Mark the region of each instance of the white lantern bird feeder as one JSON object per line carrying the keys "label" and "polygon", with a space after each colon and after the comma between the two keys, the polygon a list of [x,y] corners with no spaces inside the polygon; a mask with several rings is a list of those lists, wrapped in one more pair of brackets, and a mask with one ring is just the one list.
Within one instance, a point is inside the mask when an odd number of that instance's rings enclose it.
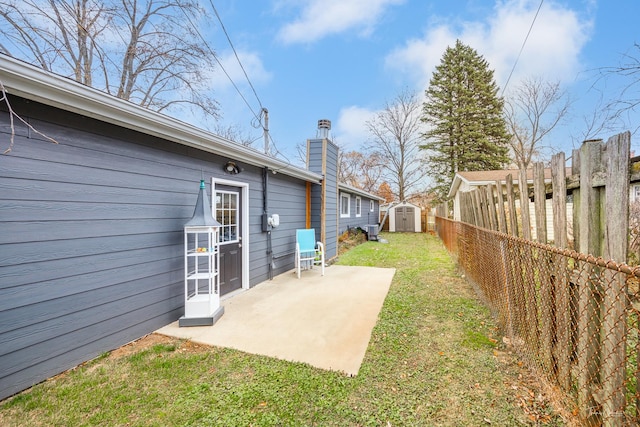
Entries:
{"label": "white lantern bird feeder", "polygon": [[185,275],[184,281],[185,291],[185,315],[179,319],[179,326],[211,326],[224,314],[224,307],[220,307],[219,246],[219,229],[221,224],[213,218],[206,190],[204,178],[200,183],[200,188],[193,216],[184,226],[184,253]]}

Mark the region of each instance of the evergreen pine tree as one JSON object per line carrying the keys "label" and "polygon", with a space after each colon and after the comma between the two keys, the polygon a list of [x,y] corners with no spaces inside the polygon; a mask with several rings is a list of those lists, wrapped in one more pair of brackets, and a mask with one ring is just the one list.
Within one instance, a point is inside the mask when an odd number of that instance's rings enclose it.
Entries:
{"label": "evergreen pine tree", "polygon": [[423,105],[422,121],[428,125],[428,131],[423,134],[425,141],[421,148],[428,150],[428,159],[431,169],[427,172],[434,180],[433,190],[440,200],[444,200],[456,172],[501,169],[509,162],[508,152],[508,142],[509,138],[503,114],[503,99],[498,96],[498,88],[487,61],[472,48],[457,40],[454,48],[447,48],[439,65],[435,69],[426,93],[426,100]]}

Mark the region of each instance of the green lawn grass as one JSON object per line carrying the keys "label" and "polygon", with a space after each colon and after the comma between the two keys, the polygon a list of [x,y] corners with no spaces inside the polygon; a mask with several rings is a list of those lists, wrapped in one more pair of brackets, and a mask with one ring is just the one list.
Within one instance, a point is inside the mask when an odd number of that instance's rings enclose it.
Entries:
{"label": "green lawn grass", "polygon": [[[496,345],[499,340],[489,313],[477,299],[469,285],[457,274],[447,253],[437,238],[423,234],[387,234],[380,235],[389,243],[367,242],[340,256],[339,264],[395,267],[397,271],[375,327],[359,375],[352,377],[311,367],[305,364],[287,362],[228,349],[194,346],[188,342],[167,338],[163,342],[120,357],[105,355],[0,403],[0,426],[389,426],[512,426],[541,424],[518,404],[518,364],[500,362]],[[560,425],[560,418],[549,415],[544,419],[551,425]]]}

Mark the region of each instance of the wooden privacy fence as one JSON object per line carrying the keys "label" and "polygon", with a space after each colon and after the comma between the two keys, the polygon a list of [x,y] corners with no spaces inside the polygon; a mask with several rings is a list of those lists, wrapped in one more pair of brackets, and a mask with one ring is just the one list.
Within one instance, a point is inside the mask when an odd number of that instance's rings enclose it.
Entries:
{"label": "wooden privacy fence", "polygon": [[[640,424],[640,343],[638,336],[640,325],[640,267],[627,266],[629,226],[629,182],[637,178],[630,173],[630,133],[613,136],[605,144],[600,141],[586,141],[579,150],[573,150],[571,169],[565,168],[565,153],[554,154],[551,163],[551,183],[545,183],[543,166],[539,162],[533,166],[533,188],[528,187],[525,171],[516,171],[518,186],[510,175],[505,183],[497,182],[463,194],[460,198],[461,223],[444,218],[445,208],[438,209],[437,232],[464,272],[492,309],[508,340],[524,359],[562,395],[569,413],[576,413],[582,426],[623,426]],[[553,246],[548,241],[547,228],[552,228]],[[533,216],[529,211],[529,199],[533,199]],[[548,198],[552,207],[548,214],[546,204]]]}

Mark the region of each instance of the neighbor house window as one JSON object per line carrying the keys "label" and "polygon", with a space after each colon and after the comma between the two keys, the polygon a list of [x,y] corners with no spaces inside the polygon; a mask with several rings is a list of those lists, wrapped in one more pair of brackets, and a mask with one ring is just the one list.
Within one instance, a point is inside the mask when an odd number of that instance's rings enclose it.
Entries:
{"label": "neighbor house window", "polygon": [[372,200],[370,200],[370,212],[374,212],[374,201]]}
{"label": "neighbor house window", "polygon": [[357,196],[356,195],[355,202],[355,211],[356,217],[360,217],[361,215],[361,197]]}
{"label": "neighbor house window", "polygon": [[640,200],[640,185],[635,185],[634,188],[634,201],[636,201]]}
{"label": "neighbor house window", "polygon": [[340,217],[349,217],[350,215],[350,195],[345,193],[341,193],[340,196]]}

